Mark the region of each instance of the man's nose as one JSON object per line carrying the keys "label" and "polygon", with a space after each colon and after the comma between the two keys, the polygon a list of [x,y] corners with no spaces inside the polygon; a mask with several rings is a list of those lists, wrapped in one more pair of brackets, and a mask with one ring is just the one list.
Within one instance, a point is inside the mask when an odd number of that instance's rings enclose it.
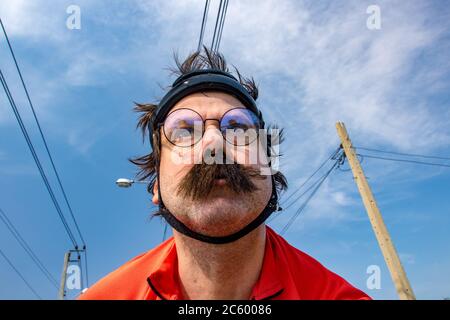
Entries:
{"label": "man's nose", "polygon": [[217,122],[215,123],[211,121],[209,125],[205,125],[205,131],[202,140],[202,146],[203,150],[210,149],[215,150],[224,148],[223,147],[223,136],[221,132],[218,127],[218,123]]}

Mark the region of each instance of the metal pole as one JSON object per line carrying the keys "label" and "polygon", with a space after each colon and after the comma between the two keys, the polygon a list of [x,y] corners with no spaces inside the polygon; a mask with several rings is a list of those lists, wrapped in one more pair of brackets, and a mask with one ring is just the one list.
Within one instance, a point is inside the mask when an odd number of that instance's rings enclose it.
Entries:
{"label": "metal pole", "polygon": [[67,274],[67,270],[70,257],[70,252],[66,252],[64,258],[63,271],[62,271],[60,287],[58,295],[58,299],[60,300],[64,300],[65,294],[65,289]]}
{"label": "metal pole", "polygon": [[81,288],[81,292],[84,288],[82,287],[84,286],[83,275],[83,271],[82,264],[81,260],[80,251],[78,251],[78,256],[77,263],[80,269],[80,278]]}
{"label": "metal pole", "polygon": [[337,122],[336,126],[345,154],[349,162],[353,175],[367,212],[373,229],[395,286],[398,294],[401,300],[414,300],[416,299],[412,289],[390,236],[382,217],[376,202],[359,161],[353,148],[352,143],[343,122]]}

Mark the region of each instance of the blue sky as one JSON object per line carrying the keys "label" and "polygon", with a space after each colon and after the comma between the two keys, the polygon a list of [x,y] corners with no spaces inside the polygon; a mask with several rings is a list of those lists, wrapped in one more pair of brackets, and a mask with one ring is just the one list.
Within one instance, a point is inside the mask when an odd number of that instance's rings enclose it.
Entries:
{"label": "blue sky", "polygon": [[[355,145],[405,152],[450,156],[450,58],[450,8],[441,1],[265,1],[230,1],[220,48],[230,63],[257,80],[261,90],[259,102],[266,118],[283,126],[286,131],[281,168],[288,178],[291,192],[339,145],[334,122],[344,121]],[[135,130],[136,116],[131,110],[133,102],[156,102],[165,92],[160,88],[173,80],[165,68],[173,66],[172,53],[175,49],[182,57],[196,49],[204,1],[36,1],[14,0],[0,2],[0,14],[9,34],[54,159],[89,249],[89,276],[91,284],[133,257],[157,245],[162,240],[163,224],[159,219],[150,220],[151,201],[143,185],[121,190],[114,183],[118,177],[133,177],[136,170],[126,159],[147,152],[149,144],[142,144],[140,133]],[[366,159],[363,166],[417,298],[422,299],[440,299],[450,296],[450,173],[449,169]],[[377,299],[397,299],[396,293],[350,172],[334,171],[286,235],[287,240]],[[65,253],[71,246],[48,195],[3,92],[0,92],[0,205],[55,278],[59,279]],[[43,164],[56,191],[57,186],[5,42],[0,36],[0,64]],[[54,299],[57,293],[2,224],[0,227],[0,247],[43,298]],[[0,299],[34,299],[33,295],[4,260],[0,258]],[[72,3],[81,8],[81,30],[66,29],[67,8]],[[370,30],[366,27],[367,7],[374,4],[381,8],[381,30]],[[381,267],[381,290],[366,289],[367,269],[371,264]],[[279,232],[295,210],[294,206],[270,225]],[[212,13],[206,33],[206,43],[211,41]],[[211,13],[218,6],[215,0]]]}

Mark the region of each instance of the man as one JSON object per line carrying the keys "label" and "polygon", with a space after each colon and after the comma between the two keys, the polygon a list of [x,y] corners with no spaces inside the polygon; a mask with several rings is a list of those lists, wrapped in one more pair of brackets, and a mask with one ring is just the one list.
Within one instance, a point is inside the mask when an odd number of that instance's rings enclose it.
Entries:
{"label": "man", "polygon": [[254,81],[242,77],[236,69],[237,79],[229,73],[223,56],[206,49],[191,55],[181,64],[176,58],[180,76],[158,104],[138,104],[136,110],[142,113],[138,125],[146,135],[148,129],[152,150],[150,154],[130,160],[141,168],[140,179],[150,179],[149,191],[153,193],[152,202],[160,208],[155,215],[161,215],[173,227],[173,237],[151,250],[133,259],[101,280],[81,295],[79,299],[258,299],[370,299],[367,295],[324,267],[317,261],[290,245],[263,222],[278,208],[278,193],[287,187],[285,176],[274,168],[277,140],[272,131],[267,130],[261,113],[256,104],[258,91]]}

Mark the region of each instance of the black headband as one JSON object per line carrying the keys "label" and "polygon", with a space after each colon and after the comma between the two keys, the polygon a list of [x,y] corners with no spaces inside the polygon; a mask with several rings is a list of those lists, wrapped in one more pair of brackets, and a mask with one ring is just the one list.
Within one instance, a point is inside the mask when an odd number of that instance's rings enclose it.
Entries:
{"label": "black headband", "polygon": [[175,80],[170,91],[163,97],[152,116],[150,131],[150,142],[153,147],[153,133],[157,127],[165,118],[176,103],[186,96],[197,92],[206,91],[219,91],[227,93],[234,96],[243,103],[245,107],[254,112],[261,121],[261,128],[264,128],[264,123],[261,112],[257,107],[256,102],[246,89],[239,82],[235,77],[228,73],[223,71],[212,69],[204,69],[191,72],[181,76]]}

